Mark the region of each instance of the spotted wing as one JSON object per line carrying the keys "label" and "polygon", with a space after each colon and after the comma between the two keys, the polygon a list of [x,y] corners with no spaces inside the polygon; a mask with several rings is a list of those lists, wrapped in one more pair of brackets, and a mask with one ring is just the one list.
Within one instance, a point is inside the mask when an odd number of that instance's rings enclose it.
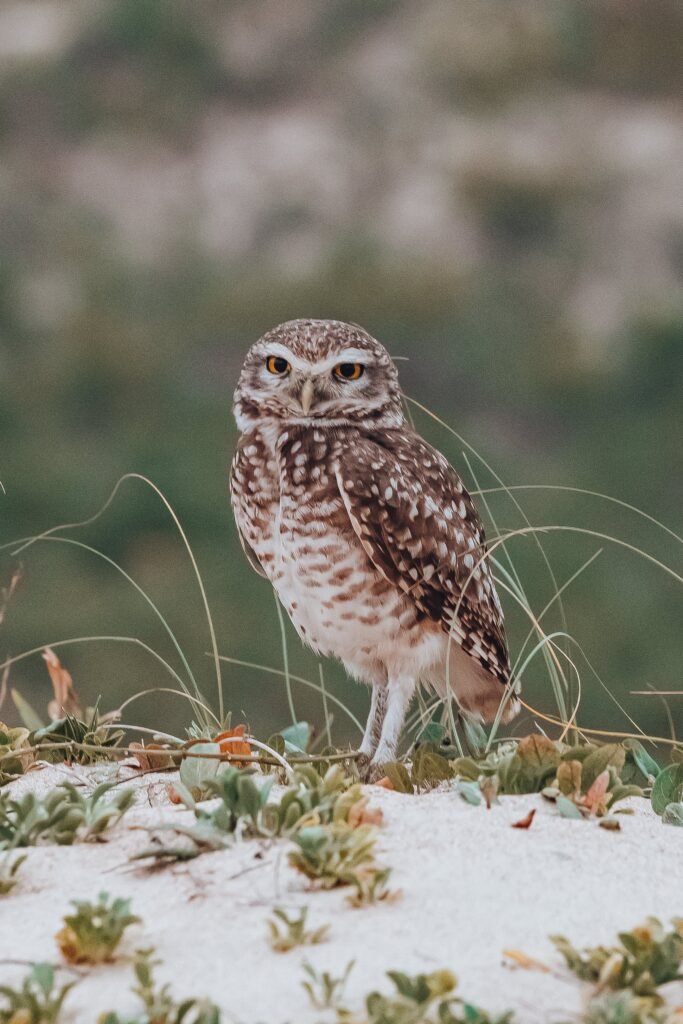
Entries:
{"label": "spotted wing", "polygon": [[439,623],[463,649],[505,685],[510,680],[510,668],[502,612],[489,567],[483,527],[473,503],[460,478],[442,455],[412,432],[400,430],[379,432],[360,440],[339,459],[337,480],[351,523],[371,561],[387,580],[401,588],[414,602],[423,616]]}
{"label": "spotted wing", "polygon": [[230,494],[240,542],[249,563],[259,575],[268,578],[267,566],[273,559],[274,528],[275,510],[279,497],[274,469],[266,449],[258,435],[243,435],[240,439],[232,464],[230,478]]}

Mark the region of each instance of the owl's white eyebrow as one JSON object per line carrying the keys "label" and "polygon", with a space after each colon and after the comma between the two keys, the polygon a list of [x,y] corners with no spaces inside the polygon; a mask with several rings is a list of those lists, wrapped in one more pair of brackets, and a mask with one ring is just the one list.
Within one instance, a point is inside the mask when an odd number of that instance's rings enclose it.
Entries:
{"label": "owl's white eyebrow", "polygon": [[295,355],[284,344],[277,342],[269,342],[266,354],[284,357],[294,368],[306,372],[325,373],[340,363],[347,362],[360,362],[365,365],[371,361],[371,355],[367,351],[356,348],[348,348],[327,358],[327,359],[310,362]]}

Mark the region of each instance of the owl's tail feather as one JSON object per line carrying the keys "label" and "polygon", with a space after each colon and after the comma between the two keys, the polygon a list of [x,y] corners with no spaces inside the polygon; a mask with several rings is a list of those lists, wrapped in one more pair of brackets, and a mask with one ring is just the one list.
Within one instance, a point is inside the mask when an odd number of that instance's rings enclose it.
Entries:
{"label": "owl's tail feather", "polygon": [[[470,716],[486,722],[492,722],[496,716],[502,700],[506,700],[501,720],[506,723],[513,719],[522,708],[515,694],[511,692],[512,684],[506,686],[495,676],[484,668],[479,661],[468,654],[456,643],[451,643],[448,667],[448,678],[450,682],[450,688],[460,708]],[[432,682],[440,696],[446,697],[446,671],[441,678]]]}

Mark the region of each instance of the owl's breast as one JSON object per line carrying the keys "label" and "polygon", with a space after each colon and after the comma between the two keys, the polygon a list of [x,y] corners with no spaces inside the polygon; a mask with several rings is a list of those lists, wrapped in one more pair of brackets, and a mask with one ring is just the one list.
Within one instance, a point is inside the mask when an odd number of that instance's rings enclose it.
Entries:
{"label": "owl's breast", "polygon": [[344,658],[351,652],[373,651],[400,631],[402,614],[405,622],[406,601],[369,560],[352,526],[336,480],[336,464],[339,446],[344,442],[338,437],[328,440],[317,430],[292,439],[282,447],[280,461],[280,498],[278,514],[278,548],[273,583],[300,636],[319,653]]}
{"label": "owl's breast", "polygon": [[316,651],[361,666],[373,664],[381,651],[385,661],[399,644],[412,644],[411,631],[418,626],[414,604],[376,568],[364,550],[351,523],[337,483],[336,470],[340,446],[352,444],[353,438],[327,437],[323,431],[313,430],[285,433],[273,451],[253,439],[243,446],[242,460],[233,471],[233,503],[240,532],[270,580],[301,638]]}

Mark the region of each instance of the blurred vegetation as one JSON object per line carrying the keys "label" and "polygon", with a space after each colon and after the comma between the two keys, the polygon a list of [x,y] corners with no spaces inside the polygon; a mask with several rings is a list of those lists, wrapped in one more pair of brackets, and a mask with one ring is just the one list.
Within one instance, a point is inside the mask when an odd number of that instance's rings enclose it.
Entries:
{"label": "blurred vegetation", "polygon": [[[610,201],[615,180],[578,164],[541,177],[497,164],[469,169],[452,185],[479,237],[477,265],[464,266],[427,247],[399,248],[372,228],[381,203],[382,160],[377,157],[378,188],[349,221],[326,231],[324,255],[299,273],[288,266],[289,233],[325,221],[316,211],[270,194],[252,244],[236,255],[210,248],[197,235],[190,198],[153,258],[141,256],[124,243],[115,216],[70,185],[75,159],[103,138],[133,157],[155,143],[179,158],[196,151],[214,110],[257,119],[263,111],[312,106],[335,93],[338,71],[377,39],[407,56],[417,26],[407,2],[283,2],[293,24],[266,3],[251,30],[270,39],[265,59],[236,59],[225,34],[226,18],[250,19],[245,0],[103,0],[86,18],[83,8],[54,0],[55,8],[78,11],[77,27],[63,46],[5,62],[0,73],[0,258],[0,458],[2,543],[89,516],[102,504],[121,475],[132,470],[151,478],[175,508],[196,552],[214,612],[222,654],[280,668],[284,658],[271,588],[251,573],[239,548],[227,500],[227,472],[235,437],[230,401],[245,348],[267,328],[291,316],[326,316],[360,322],[399,356],[404,388],[466,438],[510,484],[555,484],[599,490],[637,505],[679,531],[682,499],[683,337],[678,292],[622,296],[630,316],[595,340],[569,312],[572,285],[601,245],[589,227]],[[415,72],[434,111],[460,110],[485,119],[525,96],[580,96],[586,104],[669,104],[681,95],[681,64],[675,49],[683,19],[679,2],[505,3],[484,0],[458,7],[458,19],[430,0],[420,29],[425,63]],[[567,593],[568,626],[606,683],[647,730],[669,731],[666,709],[655,699],[626,697],[631,689],[681,689],[680,589],[675,580],[626,551],[585,536],[562,533],[543,538],[560,584],[600,547],[605,551]],[[103,635],[138,636],[172,659],[170,645],[144,603],[110,565],[81,549],[52,541],[0,562],[0,586],[20,563],[24,575],[0,628],[0,658],[64,638]],[[97,547],[121,564],[162,607],[209,695],[213,695],[208,633],[187,557],[162,503],[139,482],[128,482],[101,520],[69,536]],[[515,491],[534,524],[570,524],[622,537],[682,572],[678,542],[622,508],[566,491]],[[139,690],[169,683],[156,661],[131,646],[101,641],[59,651],[89,702],[102,692],[104,710]],[[266,735],[288,719],[282,680],[261,671],[226,665],[225,694],[234,716]],[[372,165],[375,141],[391,137],[393,114],[379,83],[376,96],[334,95],[352,138]],[[539,610],[554,592],[532,540],[519,539],[510,546],[518,570]],[[178,699],[150,697],[131,710],[130,718],[172,731],[188,723],[188,709]],[[606,727],[626,724],[584,665],[584,722]],[[416,424],[472,482],[459,441],[418,412]],[[50,684],[38,657],[15,666],[9,681],[35,700]],[[368,697],[331,664],[324,669],[331,687],[360,714]],[[289,629],[290,668],[317,681],[319,668]],[[524,525],[508,496],[489,497],[500,529]],[[527,693],[542,709],[554,710],[540,666],[529,675]],[[321,702],[307,690],[296,692],[297,713],[321,723]],[[673,272],[680,273],[683,236],[674,223],[666,229]],[[513,654],[528,627],[507,601]],[[480,486],[496,486],[490,474],[473,464]],[[432,110],[416,105],[416,121]]]}

